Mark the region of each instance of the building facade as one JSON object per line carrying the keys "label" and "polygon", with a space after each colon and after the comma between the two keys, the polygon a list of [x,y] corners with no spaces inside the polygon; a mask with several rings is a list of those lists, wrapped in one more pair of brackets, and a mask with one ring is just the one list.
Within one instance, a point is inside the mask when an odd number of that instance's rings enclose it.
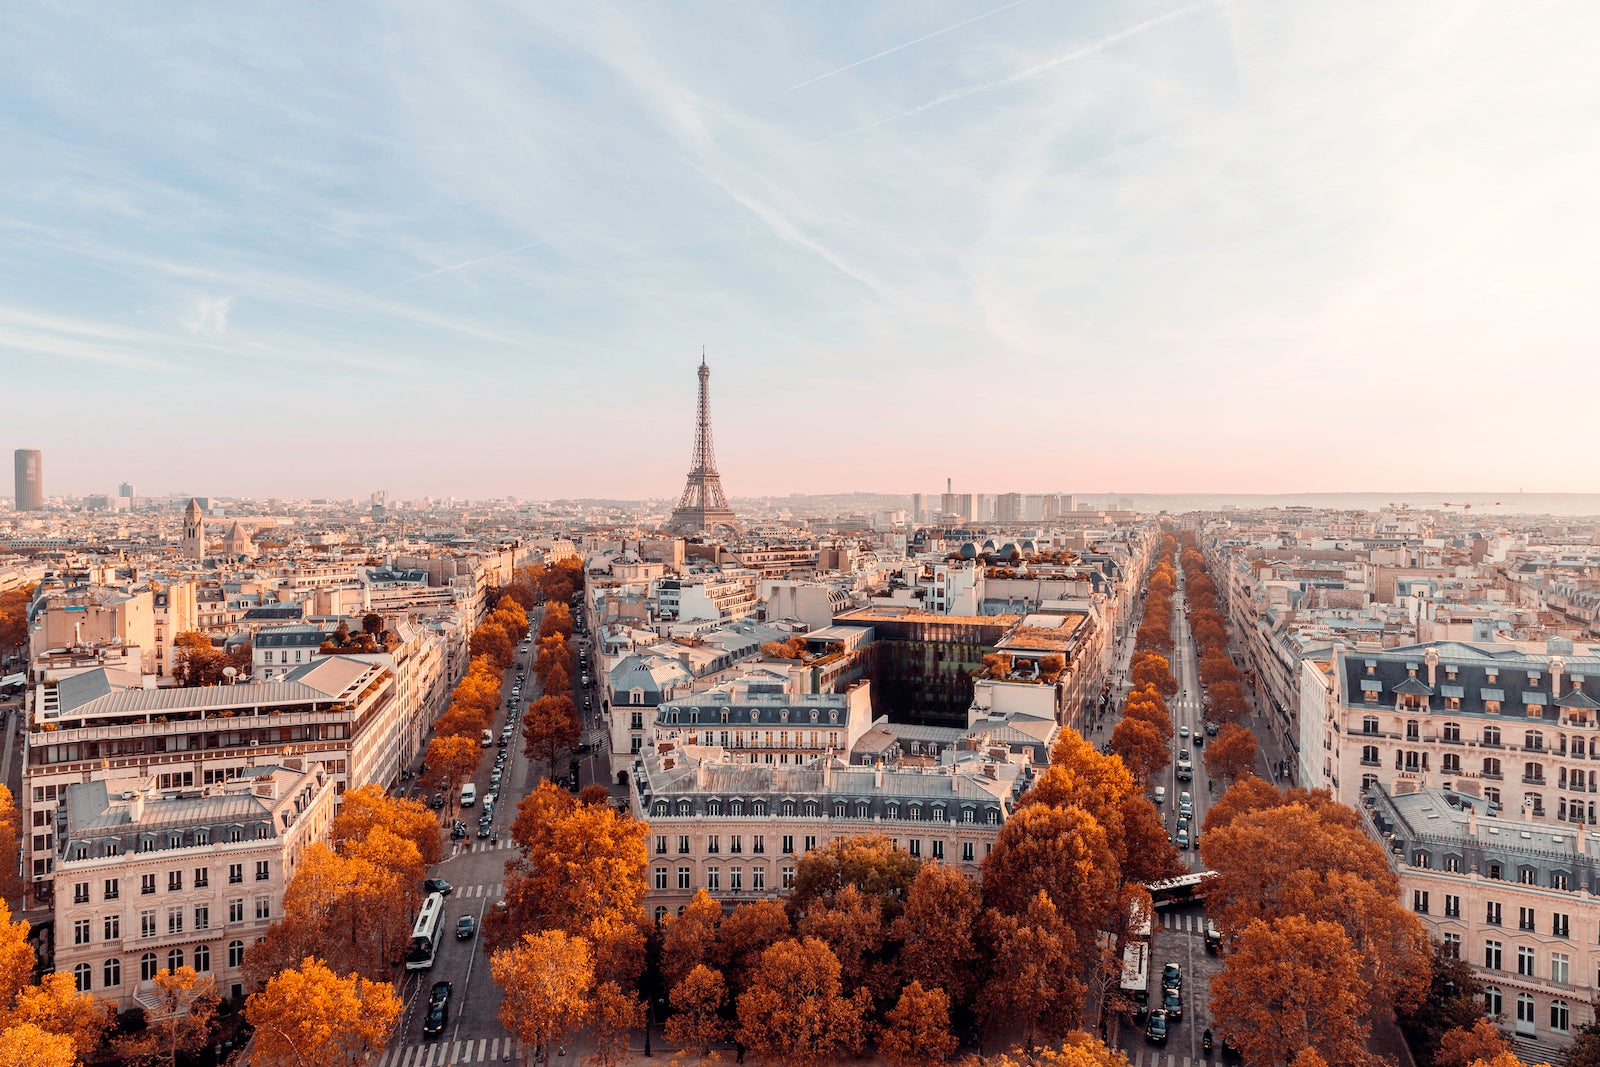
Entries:
{"label": "building facade", "polygon": [[1392,794],[1380,785],[1370,788],[1361,808],[1369,834],[1382,843],[1401,885],[1401,901],[1412,909],[1445,951],[1467,962],[1485,986],[1485,1012],[1544,1060],[1548,1050],[1561,1048],[1592,1018],[1591,1004],[1600,982],[1600,835],[1583,827],[1567,827],[1489,815],[1487,802],[1436,789]]}
{"label": "building facade", "polygon": [[285,765],[248,767],[226,782],[197,789],[162,789],[154,776],[137,776],[69,785],[53,813],[57,840],[54,868],[55,970],[74,975],[80,990],[91,991],[120,1009],[157,1006],[151,995],[156,972],[186,966],[214,977],[223,996],[243,994],[242,964],[245,952],[282,913],[283,893],[306,846],[325,837],[334,815],[334,781],[320,766],[292,759]]}

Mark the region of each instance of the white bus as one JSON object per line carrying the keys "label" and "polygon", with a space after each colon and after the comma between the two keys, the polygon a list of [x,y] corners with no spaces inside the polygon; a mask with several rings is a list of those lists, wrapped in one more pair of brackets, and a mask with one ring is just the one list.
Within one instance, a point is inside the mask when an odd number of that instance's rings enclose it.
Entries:
{"label": "white bus", "polygon": [[413,929],[411,941],[405,956],[406,971],[414,971],[432,969],[439,942],[439,936],[444,917],[445,895],[433,892],[427,896],[422,906]]}
{"label": "white bus", "polygon": [[1149,998],[1148,985],[1148,971],[1150,947],[1146,940],[1132,940],[1126,947],[1123,954],[1120,988],[1121,994],[1130,1001],[1137,1004],[1147,1003]]}
{"label": "white bus", "polygon": [[1209,881],[1215,877],[1216,871],[1205,870],[1174,878],[1146,884],[1146,889],[1151,895],[1153,906],[1158,909],[1171,904],[1182,903],[1203,898]]}

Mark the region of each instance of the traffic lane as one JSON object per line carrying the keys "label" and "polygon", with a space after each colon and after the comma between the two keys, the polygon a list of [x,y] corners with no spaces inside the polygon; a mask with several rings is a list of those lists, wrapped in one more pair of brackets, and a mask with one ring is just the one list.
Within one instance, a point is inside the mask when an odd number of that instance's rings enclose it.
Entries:
{"label": "traffic lane", "polygon": [[[1223,967],[1220,956],[1208,952],[1204,945],[1204,911],[1197,903],[1179,907],[1158,909],[1151,945],[1149,984],[1151,1009],[1159,1006],[1162,997],[1161,972],[1168,962],[1178,963],[1183,979],[1181,998],[1184,1018],[1171,1025],[1164,1052],[1196,1062],[1203,1060],[1202,1039],[1204,1030],[1212,1026],[1209,1005],[1211,982]],[[1154,1049],[1145,1040],[1142,1026],[1124,1026],[1117,1045],[1130,1055],[1141,1050]],[[1219,1058],[1214,1048],[1213,1058]]]}
{"label": "traffic lane", "polygon": [[[504,862],[516,855],[509,850],[466,851],[446,859],[434,868],[436,875],[451,881],[453,893],[447,899],[446,920],[442,928],[443,941],[432,971],[420,972],[426,977],[421,999],[426,1000],[427,987],[442,979],[452,982],[451,1020],[444,1036],[451,1040],[503,1036],[507,1033],[497,1020],[502,994],[492,981],[481,935],[482,919],[499,898],[492,893],[505,882]],[[466,941],[455,938],[456,922],[463,915],[470,915],[477,921],[478,933]],[[420,1015],[405,1030],[407,1043],[422,1042]]]}

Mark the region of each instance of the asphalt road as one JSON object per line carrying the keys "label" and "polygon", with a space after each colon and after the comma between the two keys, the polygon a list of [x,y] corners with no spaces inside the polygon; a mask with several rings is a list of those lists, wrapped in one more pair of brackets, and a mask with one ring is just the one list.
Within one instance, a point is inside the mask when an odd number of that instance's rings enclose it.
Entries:
{"label": "asphalt road", "polygon": [[1210,1023],[1208,1009],[1210,982],[1221,969],[1221,957],[1207,952],[1204,946],[1204,912],[1199,904],[1162,909],[1158,914],[1160,927],[1153,930],[1150,963],[1150,1000],[1152,1007],[1160,1002],[1161,970],[1169,962],[1177,962],[1182,972],[1183,1020],[1170,1026],[1166,1046],[1155,1046],[1146,1041],[1141,1027],[1125,1020],[1117,1043],[1122,1052],[1138,1067],[1191,1067],[1201,1064],[1223,1062],[1216,1048],[1208,1059],[1202,1050],[1201,1034]]}
{"label": "asphalt road", "polygon": [[[504,892],[505,864],[517,856],[509,835],[518,803],[541,782],[546,768],[525,758],[519,725],[506,749],[486,748],[474,779],[480,800],[477,808],[456,811],[453,817],[467,824],[469,836],[460,842],[446,839],[444,857],[428,874],[451,882],[442,944],[432,970],[407,974],[401,989],[406,1008],[393,1040],[371,1067],[441,1067],[481,1063],[524,1062],[515,1041],[497,1019],[503,997],[490,978],[489,961],[478,936],[463,942],[453,936],[458,917],[473,916],[479,925]],[[521,708],[539,696],[537,679],[531,673],[533,650],[518,648],[516,665],[505,674],[501,703],[491,727],[497,739],[507,720],[507,703],[518,674],[524,674]],[[438,1038],[421,1034],[430,986],[441,979],[452,984],[450,1023]],[[497,752],[508,753],[491,828],[492,838],[477,837],[482,798],[492,789],[489,779]],[[572,693],[587,734],[603,725],[598,717],[599,697],[592,689],[579,686]],[[580,758],[580,784],[607,780],[605,752],[598,750]],[[574,1046],[551,1057],[551,1064],[576,1063],[580,1049]],[[528,614],[535,634],[543,615],[540,608]],[[452,817],[449,803],[441,816],[446,830]],[[585,715],[584,697],[592,699],[596,711]],[[582,644],[585,634],[574,636]]]}

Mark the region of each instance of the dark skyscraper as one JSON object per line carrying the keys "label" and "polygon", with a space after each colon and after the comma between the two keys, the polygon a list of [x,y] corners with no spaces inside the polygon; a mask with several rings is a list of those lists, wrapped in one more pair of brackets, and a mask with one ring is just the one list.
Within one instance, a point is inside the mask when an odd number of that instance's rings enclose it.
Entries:
{"label": "dark skyscraper", "polygon": [[43,509],[44,497],[42,469],[42,453],[37,450],[15,450],[15,506],[18,511]]}

